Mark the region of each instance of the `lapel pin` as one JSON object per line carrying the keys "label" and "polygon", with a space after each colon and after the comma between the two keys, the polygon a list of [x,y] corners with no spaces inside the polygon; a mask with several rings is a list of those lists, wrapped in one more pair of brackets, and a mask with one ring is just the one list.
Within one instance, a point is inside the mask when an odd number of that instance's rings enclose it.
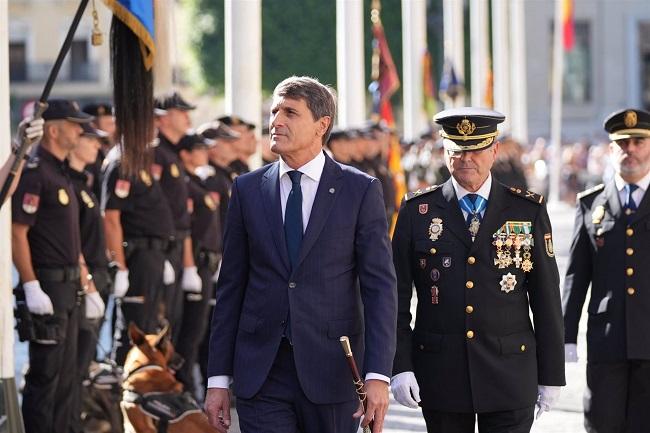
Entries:
{"label": "lapel pin", "polygon": [[334,194],[335,193],[335,189],[334,188],[330,188],[329,191],[330,194]]}

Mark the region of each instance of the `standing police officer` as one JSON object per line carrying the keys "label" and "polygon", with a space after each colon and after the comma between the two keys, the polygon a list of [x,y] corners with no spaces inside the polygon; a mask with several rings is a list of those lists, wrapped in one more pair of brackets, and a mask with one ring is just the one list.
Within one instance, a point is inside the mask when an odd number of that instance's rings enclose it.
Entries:
{"label": "standing police officer", "polygon": [[[479,108],[460,108],[441,112],[434,119],[443,129],[446,162],[453,177],[445,183],[408,194],[400,210],[393,239],[393,252],[398,284],[397,350],[391,384],[396,401],[415,408],[420,400],[428,432],[474,433],[476,416],[480,432],[503,433],[529,432],[533,421],[535,403],[540,407],[538,414],[549,409],[564,384],[563,337],[558,271],[554,257],[550,222],[541,196],[531,192],[505,186],[495,181],[490,172],[498,148],[497,125],[505,120],[501,113]],[[417,314],[414,330],[410,328],[413,284],[417,291]],[[529,306],[533,313],[534,329],[529,316]]]}
{"label": "standing police officer", "polygon": [[239,138],[233,141],[233,146],[237,154],[237,158],[230,163],[229,167],[237,175],[248,173],[250,169],[248,165],[248,159],[257,151],[257,139],[254,134],[255,124],[244,120],[235,115],[226,115],[216,119],[230,128],[239,134]]}
{"label": "standing police officer", "polygon": [[175,349],[186,361],[176,375],[188,391],[194,394],[196,390],[193,375],[193,371],[200,345],[208,328],[210,307],[209,303],[214,295],[213,276],[216,272],[220,262],[222,246],[222,233],[219,209],[219,194],[206,188],[208,179],[199,169],[206,166],[208,161],[208,147],[214,145],[212,141],[195,134],[190,134],[182,138],[178,145],[179,153],[189,178],[188,188],[190,197],[194,203],[192,215],[192,239],[194,259],[202,282],[201,292],[184,291],[182,323],[178,341]]}
{"label": "standing police officer", "polygon": [[116,326],[121,328],[119,345],[114,349],[116,362],[122,366],[130,346],[128,336],[124,329],[131,320],[146,333],[155,333],[160,322],[160,306],[163,301],[164,290],[162,275],[171,240],[174,234],[174,224],[171,212],[160,184],[147,168],[134,175],[123,173],[120,168],[120,149],[116,145],[107,156],[105,166],[102,205],[105,217],[106,242],[111,259],[117,264],[118,270],[115,276],[114,293],[115,297],[120,299],[121,307],[117,309],[118,316],[122,314],[123,320],[118,317]]}
{"label": "standing police officer", "polygon": [[[190,128],[189,112],[195,108],[184,100],[179,93],[174,93],[156,99],[156,118],[159,131],[159,143],[155,150],[155,161],[151,169],[153,177],[160,182],[173,216],[175,231],[174,239],[167,257],[173,268],[174,278],[166,278],[165,313],[172,330],[173,340],[176,344],[182,318],[183,290],[201,291],[201,280],[194,262],[190,230],[191,226],[190,215],[193,204],[188,194],[186,173],[178,154],[178,143]],[[167,268],[166,274],[172,274]]]}
{"label": "standing police officer", "polygon": [[43,138],[34,158],[28,164],[13,198],[12,215],[12,238],[13,260],[18,271],[27,306],[32,315],[34,334],[29,344],[29,370],[25,377],[22,411],[27,432],[70,432],[78,389],[78,377],[76,369],[67,367],[67,363],[77,358],[77,338],[82,288],[87,282],[85,269],[80,269],[82,258],[79,225],[79,206],[65,160],[69,153],[77,144],[82,131],[80,124],[91,121],[92,117],[80,111],[76,103],[64,100],[49,100],[49,106],[42,115],[45,121]]}
{"label": "standing police officer", "polygon": [[578,195],[576,220],[563,298],[565,328],[566,358],[568,362],[577,362],[576,346],[578,327],[588,288],[591,283],[591,293],[588,305],[587,346],[587,389],[585,393],[584,421],[586,430],[591,433],[637,433],[649,431],[647,418],[650,407],[650,268],[647,261],[650,256],[650,139],[650,112],[634,109],[624,109],[610,115],[605,121],[604,128],[609,133],[611,154],[616,174],[606,185],[601,184]]}

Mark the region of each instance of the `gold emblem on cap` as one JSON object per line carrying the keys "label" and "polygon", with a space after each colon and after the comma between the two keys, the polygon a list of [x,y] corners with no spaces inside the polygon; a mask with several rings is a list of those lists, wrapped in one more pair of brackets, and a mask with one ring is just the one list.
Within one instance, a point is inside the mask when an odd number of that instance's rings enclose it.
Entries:
{"label": "gold emblem on cap", "polygon": [[177,178],[179,177],[180,173],[178,167],[175,163],[172,163],[170,167],[170,173],[172,177]]}
{"label": "gold emblem on cap", "polygon": [[624,119],[624,123],[626,127],[631,128],[636,126],[638,121],[638,119],[637,115],[635,111],[630,110],[625,113]]}
{"label": "gold emblem on cap", "polygon": [[65,189],[64,188],[60,188],[58,191],[58,199],[61,205],[66,206],[69,204],[69,197]]}
{"label": "gold emblem on cap", "polygon": [[463,136],[463,140],[466,140],[468,135],[472,135],[476,128],[476,126],[474,123],[467,119],[463,119],[461,122],[456,125],[456,127],[459,133]]}

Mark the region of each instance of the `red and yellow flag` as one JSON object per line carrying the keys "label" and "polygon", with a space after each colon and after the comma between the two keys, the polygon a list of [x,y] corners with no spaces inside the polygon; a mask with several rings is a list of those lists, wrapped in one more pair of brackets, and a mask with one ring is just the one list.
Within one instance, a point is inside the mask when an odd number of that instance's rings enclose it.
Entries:
{"label": "red and yellow flag", "polygon": [[563,37],[563,46],[565,51],[570,51],[573,49],[575,42],[574,19],[574,0],[563,0],[562,15]]}

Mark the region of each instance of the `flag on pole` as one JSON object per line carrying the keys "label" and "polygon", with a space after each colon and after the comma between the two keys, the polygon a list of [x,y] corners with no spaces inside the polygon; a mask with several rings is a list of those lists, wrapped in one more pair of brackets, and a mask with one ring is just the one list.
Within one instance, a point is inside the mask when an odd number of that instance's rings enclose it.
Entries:
{"label": "flag on pole", "polygon": [[[379,0],[372,0],[371,16],[373,39],[372,74],[372,82],[369,87],[373,100],[373,120],[384,120],[391,129],[395,128],[395,124],[390,97],[400,88],[400,80],[389,48],[380,17],[381,4]],[[388,168],[393,178],[395,189],[395,200],[398,204],[407,192],[404,173],[401,162],[401,151],[398,139],[393,133],[391,137],[388,158]],[[391,226],[391,234],[395,223],[397,214],[394,213]]]}
{"label": "flag on pole", "polygon": [[575,44],[574,16],[574,0],[563,0],[562,15],[563,37],[563,44],[564,50],[568,52],[572,50]]}
{"label": "flag on pole", "polygon": [[436,114],[438,110],[437,108],[436,89],[433,77],[433,61],[431,55],[427,48],[424,53],[422,61],[423,75],[422,73],[423,81],[423,100],[424,110],[426,113],[429,120]]}
{"label": "flag on pole", "polygon": [[439,89],[440,94],[453,102],[460,95],[463,90],[462,83],[458,79],[452,61],[447,59],[444,64]]}
{"label": "flag on pole", "polygon": [[140,43],[140,48],[145,68],[148,70],[153,66],[155,52],[154,37],[154,9],[153,0],[104,0],[107,6],[119,20],[123,22],[137,37]]}

